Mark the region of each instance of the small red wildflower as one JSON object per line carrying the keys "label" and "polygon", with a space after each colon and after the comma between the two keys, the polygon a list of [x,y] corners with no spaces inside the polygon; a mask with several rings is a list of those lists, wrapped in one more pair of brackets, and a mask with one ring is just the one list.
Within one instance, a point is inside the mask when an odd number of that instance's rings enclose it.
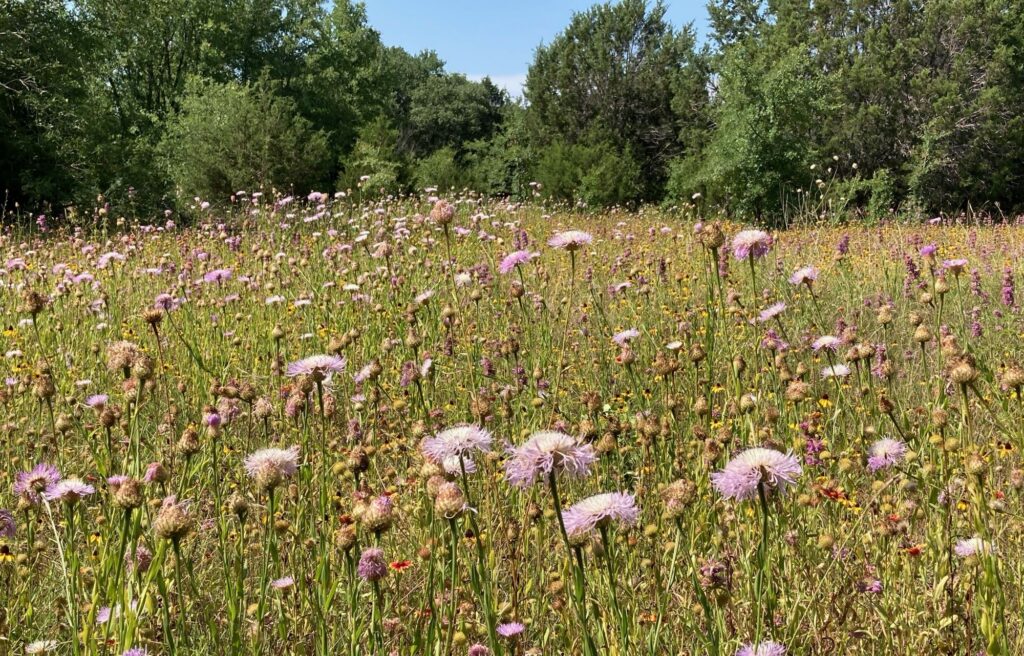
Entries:
{"label": "small red wildflower", "polygon": [[904,552],[911,556],[915,557],[920,556],[923,552],[926,545],[922,544],[916,544],[908,547],[904,549]]}

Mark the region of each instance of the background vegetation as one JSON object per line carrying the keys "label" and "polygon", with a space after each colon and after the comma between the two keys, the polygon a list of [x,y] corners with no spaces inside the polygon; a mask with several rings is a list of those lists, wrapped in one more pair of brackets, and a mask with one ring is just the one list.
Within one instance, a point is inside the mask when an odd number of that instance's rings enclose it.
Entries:
{"label": "background vegetation", "polygon": [[383,45],[360,4],[308,0],[0,0],[0,182],[8,203],[58,214],[102,195],[105,201],[158,210],[197,196],[219,203],[241,188],[336,191],[361,187],[361,194],[399,193],[432,185],[521,198],[538,192],[549,199],[593,205],[700,202],[742,218],[783,221],[798,210],[877,219],[899,207],[917,213],[983,208],[996,214],[1021,209],[1024,199],[1024,3],[1008,0],[774,0],[711,0],[708,42],[700,43],[691,27],[668,24],[662,4],[633,0],[598,5],[574,16],[562,34],[537,49],[520,103],[488,81],[475,82],[450,72],[433,52],[413,54]]}

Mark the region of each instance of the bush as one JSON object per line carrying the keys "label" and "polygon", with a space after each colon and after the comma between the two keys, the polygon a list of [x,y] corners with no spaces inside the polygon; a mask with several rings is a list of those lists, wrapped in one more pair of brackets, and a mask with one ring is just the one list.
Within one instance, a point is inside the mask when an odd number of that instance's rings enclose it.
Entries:
{"label": "bush", "polygon": [[602,206],[633,203],[640,199],[642,192],[640,164],[627,152],[617,152],[611,145],[603,143],[594,145],[570,144],[558,141],[543,150],[538,161],[535,178],[542,186],[542,191],[546,198],[561,201],[581,201],[593,206]]}
{"label": "bush", "polygon": [[357,140],[352,152],[344,161],[344,167],[338,181],[338,186],[347,189],[361,188],[363,192],[372,194],[399,191],[400,184],[405,178],[405,167],[402,159],[398,156],[396,146],[398,138],[398,132],[390,126],[386,119],[381,117],[365,125],[359,132]]}
{"label": "bush", "polygon": [[423,159],[417,164],[413,176],[415,184],[419,189],[434,186],[443,192],[454,188],[458,189],[464,186],[466,179],[466,175],[456,161],[455,152],[451,147],[443,147]]}
{"label": "bush", "polygon": [[507,110],[503,128],[489,139],[475,141],[467,144],[463,157],[470,188],[490,196],[504,196],[516,198],[523,198],[529,196],[529,164],[533,159],[528,143],[524,122],[525,112],[514,106]]}
{"label": "bush", "polygon": [[323,132],[312,130],[309,122],[298,115],[293,101],[276,95],[265,84],[251,85],[196,80],[191,82],[179,112],[169,119],[166,133],[159,146],[165,168],[179,195],[216,199],[225,198],[238,189],[267,189],[296,185],[298,193],[323,184],[328,160],[327,138]]}
{"label": "bush", "polygon": [[579,193],[580,198],[590,206],[607,206],[634,203],[640,199],[643,191],[641,167],[637,160],[628,152],[617,153],[610,146],[600,146],[592,155],[592,159],[586,162],[585,171],[581,181]]}
{"label": "bush", "polygon": [[871,218],[877,220],[890,216],[897,206],[897,193],[895,177],[889,169],[878,169],[874,174],[869,183],[869,190],[868,213]]}
{"label": "bush", "polygon": [[706,186],[702,177],[702,162],[700,158],[695,156],[674,158],[669,166],[669,177],[666,184],[665,205],[684,205],[692,200],[695,193],[707,195]]}

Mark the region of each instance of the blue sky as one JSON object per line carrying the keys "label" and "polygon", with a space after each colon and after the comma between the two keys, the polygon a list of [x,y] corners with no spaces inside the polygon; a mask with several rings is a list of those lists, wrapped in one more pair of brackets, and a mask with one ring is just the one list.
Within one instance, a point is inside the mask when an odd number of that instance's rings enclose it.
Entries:
{"label": "blue sky", "polygon": [[[413,53],[433,49],[446,63],[447,70],[466,74],[474,79],[487,75],[514,95],[518,96],[536,46],[551,40],[567,26],[574,12],[584,10],[595,3],[590,0],[365,0],[369,22],[381,35],[382,41],[388,45],[400,46]],[[706,27],[705,0],[666,0],[668,18],[677,27],[692,21],[700,34]]]}

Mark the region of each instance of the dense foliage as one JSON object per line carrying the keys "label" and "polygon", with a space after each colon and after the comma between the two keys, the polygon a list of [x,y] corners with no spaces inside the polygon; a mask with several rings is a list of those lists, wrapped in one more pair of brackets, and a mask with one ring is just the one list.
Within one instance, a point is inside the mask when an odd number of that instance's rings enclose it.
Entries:
{"label": "dense foliage", "polygon": [[[901,208],[914,213],[983,209],[999,214],[1024,208],[1024,4],[1007,0],[710,0],[710,31],[702,45],[691,26],[672,26],[661,3],[633,0],[601,4],[574,15],[563,32],[536,50],[521,101],[514,101],[487,79],[476,82],[448,71],[433,51],[416,54],[383,45],[360,4],[302,0],[0,0],[0,181],[8,203],[58,214],[97,197],[156,210],[197,196],[221,203],[227,185],[298,192],[361,189],[361,194],[400,193],[428,186],[470,188],[492,195],[523,197],[538,191],[550,200],[591,204],[688,203],[697,198],[734,216],[784,222],[803,215],[878,218]],[[288,154],[269,171],[250,155],[260,148]],[[201,129],[204,143],[198,159],[188,156]],[[294,145],[308,137],[310,149]]]}

